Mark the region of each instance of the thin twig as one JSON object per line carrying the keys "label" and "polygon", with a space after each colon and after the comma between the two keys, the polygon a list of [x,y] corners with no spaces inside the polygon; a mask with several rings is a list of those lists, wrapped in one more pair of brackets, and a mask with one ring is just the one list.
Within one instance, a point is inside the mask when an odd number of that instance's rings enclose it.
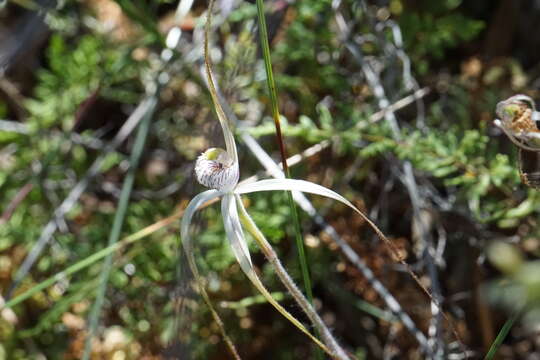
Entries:
{"label": "thin twig", "polygon": [[[439,306],[441,297],[439,289],[437,272],[430,254],[428,250],[432,243],[431,237],[427,231],[427,227],[421,214],[425,202],[420,198],[415,178],[413,173],[412,164],[408,161],[403,161],[402,166],[404,176],[400,178],[408,191],[413,211],[413,221],[417,225],[421,245],[424,250],[424,256],[431,281],[431,286],[432,292],[428,292],[434,306],[432,306],[432,315],[434,319],[438,319],[440,311]],[[378,99],[379,107],[383,108],[387,107],[390,103],[386,97],[384,89],[378,76],[368,63],[364,61],[359,48],[348,42],[346,46],[358,60],[368,82],[373,90],[375,95]],[[400,141],[401,134],[397,120],[393,112],[387,112],[384,116],[389,125],[393,135],[394,140]],[[442,350],[436,341],[430,345],[435,347],[434,354]],[[432,338],[438,339],[439,330],[429,329],[433,336]],[[441,326],[435,325],[436,329]],[[440,322],[436,320],[437,324]]]}
{"label": "thin twig", "polygon": [[4,77],[0,73],[0,90],[5,94],[7,99],[11,104],[14,110],[17,115],[18,120],[23,120],[29,115],[24,105],[24,98],[21,94],[18,88],[10,81]]}
{"label": "thin twig", "polygon": [[[425,259],[431,281],[431,292],[420,282],[408,264],[401,260],[416,281],[432,302],[432,315],[433,321],[429,331],[431,336],[430,342],[433,349],[433,356],[440,358],[444,351],[442,344],[440,320],[441,315],[447,320],[456,338],[461,342],[453,324],[443,312],[440,305],[442,297],[439,284],[437,270],[429,250],[433,246],[431,237],[421,215],[425,202],[420,196],[410,161],[404,161],[402,165],[404,176],[401,178],[409,194],[413,211],[413,220],[418,227],[421,244],[424,250],[423,257]],[[387,108],[390,104],[380,78],[369,63],[364,58],[361,49],[348,39],[350,31],[342,15],[336,7],[335,17],[342,39],[346,47],[358,62],[366,79],[376,98],[381,109]],[[393,137],[398,142],[401,138],[400,128],[394,113],[390,111],[385,113],[384,117],[391,129]],[[385,42],[384,38],[374,25],[374,21],[364,1],[360,1],[361,7],[379,37],[381,43]]]}
{"label": "thin twig", "polygon": [[22,134],[28,134],[29,132],[29,128],[26,124],[19,122],[11,120],[6,120],[0,119],[0,131],[8,132],[12,132]]}
{"label": "thin twig", "polygon": [[[407,106],[413,102],[424,97],[430,93],[430,89],[426,87],[414,91],[414,93],[405,97],[386,107],[382,108],[377,112],[370,116],[369,121],[370,123],[374,123],[386,118],[388,113],[394,113],[398,110],[402,108]],[[357,126],[361,126],[362,123],[358,123]]]}
{"label": "thin twig", "polygon": [[8,222],[18,205],[23,201],[33,188],[33,183],[28,183],[23,186],[8,205],[2,214],[0,218],[0,226]]}
{"label": "thin twig", "polygon": [[[324,140],[309,147],[300,153],[290,156],[287,160],[287,166],[293,166],[299,163],[304,159],[315,155],[332,145],[330,140]],[[389,106],[394,112],[403,108],[411,104],[416,97],[422,97],[429,94],[430,90],[428,88],[424,88],[417,92],[407,96],[399,100],[395,103]],[[368,120],[370,122],[376,122],[383,118],[388,109],[383,109],[371,115]],[[222,101],[222,105],[228,117],[234,121],[232,122],[238,123],[238,120],[228,105]],[[255,182],[259,177],[258,175],[254,175],[243,180],[242,183],[247,182]],[[282,162],[278,162],[278,166],[283,169]],[[270,174],[267,170],[265,173]],[[218,96],[219,95],[219,88],[218,91]]]}

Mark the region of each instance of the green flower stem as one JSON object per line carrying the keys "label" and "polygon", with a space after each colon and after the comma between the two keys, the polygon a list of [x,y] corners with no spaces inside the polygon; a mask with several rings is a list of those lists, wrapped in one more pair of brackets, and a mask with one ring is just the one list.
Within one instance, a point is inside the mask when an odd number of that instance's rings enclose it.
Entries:
{"label": "green flower stem", "polygon": [[[287,163],[287,159],[285,147],[281,131],[279,110],[278,107],[277,92],[273,75],[266,24],[264,12],[264,7],[263,0],[256,0],[257,6],[260,38],[264,60],[272,108],[272,114],[276,130],[276,135],[278,140],[283,168],[286,178],[291,178],[289,169]],[[292,197],[292,193],[288,190],[287,194],[290,208],[292,213],[295,230],[295,235],[296,243],[304,285],[307,297],[310,303],[313,304],[312,286],[310,276],[299,220],[297,209]]]}
{"label": "green flower stem", "polygon": [[210,0],[210,1],[207,13],[207,18],[204,35],[204,57],[206,74],[208,86],[218,119],[222,128],[224,138],[227,152],[232,158],[236,166],[238,166],[238,158],[236,145],[234,139],[234,135],[230,129],[229,123],[226,115],[220,102],[216,87],[212,70],[212,66],[211,59],[209,55],[209,40],[211,29],[212,13],[215,1],[216,0]]}

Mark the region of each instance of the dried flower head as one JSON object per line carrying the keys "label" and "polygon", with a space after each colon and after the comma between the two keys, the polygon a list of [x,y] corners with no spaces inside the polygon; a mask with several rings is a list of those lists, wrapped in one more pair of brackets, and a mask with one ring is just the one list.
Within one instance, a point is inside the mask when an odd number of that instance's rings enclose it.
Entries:
{"label": "dried flower head", "polygon": [[534,106],[530,98],[523,95],[516,95],[504,101],[498,102],[496,110],[497,114],[501,119],[502,125],[508,130],[514,133],[521,134],[519,133],[539,132],[536,124],[532,118]]}
{"label": "dried flower head", "polygon": [[521,149],[534,152],[540,152],[540,131],[537,126],[535,121],[538,117],[538,112],[536,112],[534,101],[529,96],[523,95],[516,95],[498,103],[496,109],[496,113],[502,119],[495,119],[494,124],[502,130],[508,136],[511,141]]}
{"label": "dried flower head", "polygon": [[495,120],[495,125],[502,129],[509,138],[519,149],[519,158],[518,156],[520,178],[525,185],[536,189],[540,189],[540,131],[536,125],[535,118],[538,114],[535,110],[534,100],[526,95],[515,95],[506,100],[499,102],[496,108],[496,113],[501,119]]}

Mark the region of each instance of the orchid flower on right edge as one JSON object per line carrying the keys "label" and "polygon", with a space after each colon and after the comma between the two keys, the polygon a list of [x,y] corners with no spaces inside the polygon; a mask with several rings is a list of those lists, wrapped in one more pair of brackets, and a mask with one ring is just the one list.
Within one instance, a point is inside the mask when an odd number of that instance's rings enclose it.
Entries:
{"label": "orchid flower on right edge", "polygon": [[[265,191],[297,191],[319,195],[336,200],[350,207],[365,220],[399,259],[399,253],[395,246],[377,227],[372,221],[344,197],[333,191],[320,185],[303,180],[285,179],[270,179],[244,184],[238,184],[239,174],[238,155],[233,133],[230,129],[225,113],[219,101],[209,58],[209,36],[212,10],[214,1],[211,0],[208,11],[205,35],[205,61],[207,82],[216,112],[223,131],[226,149],[210,148],[198,157],[194,168],[198,182],[211,189],[196,195],[187,206],[181,222],[181,237],[189,265],[197,282],[201,294],[211,309],[212,314],[235,358],[240,358],[232,343],[225,333],[223,324],[211,304],[196,266],[189,229],[193,215],[203,204],[221,198],[221,209],[226,235],[232,250],[242,270],[251,282],[272,305],[293,324],[308,336],[332,358],[344,360],[349,358],[320,317],[295,284],[284,268],[271,246],[245,209],[240,195]],[[308,317],[321,336],[322,342],[313,335],[275,300],[261,282],[252,263],[244,233],[244,228],[252,235],[274,268],[281,281]]]}
{"label": "orchid flower on right edge", "polygon": [[496,112],[500,119],[495,119],[494,124],[502,130],[515,145],[519,148],[518,155],[519,169],[520,177],[523,183],[528,186],[535,189],[540,189],[540,131],[537,126],[535,121],[539,120],[540,116],[535,107],[534,100],[528,96],[519,94],[498,103],[496,107]]}

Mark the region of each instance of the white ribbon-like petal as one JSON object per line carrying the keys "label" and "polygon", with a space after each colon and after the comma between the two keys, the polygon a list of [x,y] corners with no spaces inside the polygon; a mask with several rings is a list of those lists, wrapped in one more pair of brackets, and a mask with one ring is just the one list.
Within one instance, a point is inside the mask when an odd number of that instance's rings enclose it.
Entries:
{"label": "white ribbon-like petal", "polygon": [[181,233],[182,243],[185,250],[188,254],[192,253],[191,238],[189,235],[189,227],[191,223],[192,218],[194,214],[200,206],[206,202],[218,197],[222,195],[222,192],[215,190],[208,190],[204,192],[199,194],[192,199],[185,210],[181,223]]}
{"label": "white ribbon-like petal", "polygon": [[212,304],[210,299],[206,291],[204,282],[203,282],[198,270],[192,249],[191,238],[189,234],[189,228],[193,216],[197,209],[206,202],[214,199],[224,194],[220,191],[216,190],[208,190],[194,197],[185,210],[181,224],[181,233],[182,243],[185,250],[188,263],[199,288],[200,293],[208,307],[215,321],[219,328],[224,340],[235,359],[240,360],[240,357],[234,345],[225,330],[225,327],[219,315]]}
{"label": "white ribbon-like petal", "polygon": [[237,194],[244,194],[262,191],[274,191],[278,190],[291,191],[298,191],[306,193],[316,194],[336,200],[348,206],[360,215],[372,228],[380,238],[388,244],[396,255],[398,253],[395,247],[369,218],[349,201],[345,198],[337,193],[325,187],[308,181],[291,179],[267,179],[251,183],[239,185],[234,192]]}
{"label": "white ribbon-like petal", "polygon": [[[399,250],[393,242],[385,236],[375,224],[367,216],[341,195],[327,188],[304,180],[282,179],[270,179],[257,182],[238,186],[235,190],[235,194],[243,194],[261,191],[272,191],[279,190],[298,191],[320,195],[336,200],[346,205],[352,209],[364,219],[382,241],[388,246],[392,253],[401,264],[405,266],[408,272],[419,286],[434,303],[435,301],[431,294],[422,283],[419,278],[401,256]],[[440,309],[440,305],[437,302],[437,305]]]}
{"label": "white ribbon-like petal", "polygon": [[264,191],[274,191],[278,190],[293,191],[297,191],[315,194],[327,197],[341,202],[352,208],[356,209],[356,207],[345,198],[337,193],[325,187],[305,180],[287,179],[269,179],[265,180],[261,180],[253,183],[243,184],[237,187],[234,192],[237,194],[243,194]]}
{"label": "white ribbon-like petal", "polygon": [[234,254],[243,271],[249,276],[254,272],[249,251],[243,232],[240,222],[237,208],[234,197],[231,193],[224,195],[222,201],[222,214],[226,233]]}

